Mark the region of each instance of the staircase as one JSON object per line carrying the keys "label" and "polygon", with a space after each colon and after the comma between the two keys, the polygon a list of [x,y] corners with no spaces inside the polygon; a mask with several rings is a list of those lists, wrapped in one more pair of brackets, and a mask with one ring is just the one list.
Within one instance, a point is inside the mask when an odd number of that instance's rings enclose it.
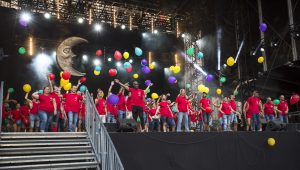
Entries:
{"label": "staircase", "polygon": [[99,165],[97,162],[95,154],[93,148],[86,132],[80,132],[74,133],[64,132],[54,133],[56,132],[44,133],[36,132],[30,133],[26,133],[23,132],[19,133],[1,133],[0,138],[0,170],[5,169],[5,170],[16,169],[44,169],[99,169]]}

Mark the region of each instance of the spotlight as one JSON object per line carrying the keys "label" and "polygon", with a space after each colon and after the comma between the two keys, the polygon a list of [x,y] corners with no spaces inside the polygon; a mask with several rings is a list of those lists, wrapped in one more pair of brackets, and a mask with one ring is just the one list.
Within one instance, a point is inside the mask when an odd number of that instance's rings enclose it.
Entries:
{"label": "spotlight", "polygon": [[128,61],[131,63],[133,63],[133,60],[131,59]]}
{"label": "spotlight", "polygon": [[94,58],[93,63],[95,66],[99,66],[101,63],[99,59],[95,59]]}
{"label": "spotlight", "polygon": [[123,30],[127,27],[124,25],[125,24],[121,25],[121,29],[123,29]]}
{"label": "spotlight", "polygon": [[180,36],[183,38],[185,38],[186,35],[184,33]]}
{"label": "spotlight", "polygon": [[152,62],[153,65],[156,66],[156,62]]}
{"label": "spotlight", "polygon": [[44,16],[46,19],[50,19],[51,17],[51,16],[47,11],[45,14],[44,12]]}
{"label": "spotlight", "polygon": [[95,24],[94,27],[95,31],[100,32],[102,28],[103,27],[99,24]]}
{"label": "spotlight", "polygon": [[88,56],[87,55],[83,55],[82,58],[82,60],[86,62],[88,60]]}
{"label": "spotlight", "polygon": [[121,67],[122,63],[121,65],[121,62],[117,62],[116,65],[117,67]]}
{"label": "spotlight", "polygon": [[79,17],[77,20],[78,23],[81,24],[85,21],[84,20],[82,17]]}
{"label": "spotlight", "polygon": [[144,38],[147,37],[147,33],[143,32],[145,33],[142,33],[142,35]]}
{"label": "spotlight", "polygon": [[266,50],[262,47],[261,49],[260,47],[260,51],[263,52]]}
{"label": "spotlight", "polygon": [[113,59],[109,57],[108,60],[108,62],[111,62],[112,60]]}
{"label": "spotlight", "polygon": [[31,17],[30,13],[26,12],[21,13],[21,17],[20,15],[22,21],[29,22],[31,21]]}
{"label": "spotlight", "polygon": [[158,34],[158,30],[155,29],[154,32],[154,34]]}

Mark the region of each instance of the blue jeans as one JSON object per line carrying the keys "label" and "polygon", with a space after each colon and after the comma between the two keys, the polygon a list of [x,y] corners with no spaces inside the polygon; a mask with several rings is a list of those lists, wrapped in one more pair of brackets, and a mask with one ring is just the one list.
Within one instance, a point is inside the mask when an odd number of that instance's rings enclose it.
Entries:
{"label": "blue jeans", "polygon": [[145,124],[148,123],[148,118],[146,113],[144,112],[143,111],[143,116]]}
{"label": "blue jeans", "polygon": [[76,124],[77,126],[78,117],[78,113],[69,111],[68,113],[69,125],[69,132],[75,132]]}
{"label": "blue jeans", "polygon": [[198,122],[199,126],[199,131],[202,132],[203,132],[203,121],[200,121]]}
{"label": "blue jeans", "polygon": [[280,118],[281,122],[286,123],[288,123],[288,116],[286,115],[280,115]]}
{"label": "blue jeans", "polygon": [[37,129],[40,125],[40,119],[38,114],[31,114],[31,112],[29,116],[30,120],[30,128],[34,128],[35,126]]}
{"label": "blue jeans", "polygon": [[228,114],[223,114],[223,119],[224,127],[224,131],[229,131],[230,129],[231,118],[232,118],[231,114],[227,115]]}
{"label": "blue jeans", "polygon": [[107,121],[105,122],[110,123],[116,123],[116,121],[114,115],[113,115],[110,113],[108,113],[107,116]]}
{"label": "blue jeans", "polygon": [[181,132],[181,126],[183,118],[184,118],[184,124],[186,133],[187,132],[189,132],[188,119],[188,113],[186,112],[179,112],[178,115],[177,130],[177,132]]}
{"label": "blue jeans", "polygon": [[251,124],[252,131],[259,131],[260,129],[260,118],[259,113],[252,113]]}
{"label": "blue jeans", "polygon": [[238,122],[237,119],[237,115],[235,113],[231,113],[231,119],[230,123],[237,123]]}
{"label": "blue jeans", "polygon": [[211,121],[211,115],[212,114],[203,112],[203,121],[205,124],[209,124]]}
{"label": "blue jeans", "polygon": [[126,111],[118,110],[118,118],[121,119],[125,119],[126,117]]}
{"label": "blue jeans", "polygon": [[53,113],[51,113],[41,110],[38,111],[38,112],[40,119],[40,131],[43,132],[48,132],[49,128],[53,118]]}
{"label": "blue jeans", "polygon": [[150,122],[149,127],[151,131],[153,131],[155,130],[156,131],[160,130],[158,129],[159,127],[159,123],[160,123],[159,119],[154,119]]}
{"label": "blue jeans", "polygon": [[267,122],[269,122],[273,120],[274,120],[274,115],[265,115],[265,118]]}

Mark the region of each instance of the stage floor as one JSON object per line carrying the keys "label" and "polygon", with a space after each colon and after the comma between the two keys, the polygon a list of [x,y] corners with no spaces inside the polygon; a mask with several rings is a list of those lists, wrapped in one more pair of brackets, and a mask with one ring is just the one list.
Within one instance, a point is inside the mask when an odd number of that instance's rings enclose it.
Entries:
{"label": "stage floor", "polygon": [[[126,170],[213,170],[300,170],[300,132],[216,132],[202,133],[197,133],[109,133],[112,139],[120,156],[122,162]],[[271,137],[275,139],[276,145],[272,147],[267,145],[267,139]]]}

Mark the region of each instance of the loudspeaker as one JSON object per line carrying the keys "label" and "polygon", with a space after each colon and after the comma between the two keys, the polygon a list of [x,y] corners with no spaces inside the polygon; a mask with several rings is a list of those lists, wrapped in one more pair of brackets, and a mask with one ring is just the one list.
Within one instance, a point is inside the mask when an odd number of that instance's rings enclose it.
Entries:
{"label": "loudspeaker", "polygon": [[117,122],[117,128],[118,128],[117,132],[132,132],[136,130],[136,125],[137,125],[135,120],[133,119],[118,119]]}
{"label": "loudspeaker", "polygon": [[286,129],[286,124],[281,122],[280,120],[275,120],[271,121],[267,124],[266,129],[266,131],[285,131]]}
{"label": "loudspeaker", "polygon": [[104,123],[104,125],[106,128],[108,132],[117,132],[118,128],[117,127],[117,123]]}

